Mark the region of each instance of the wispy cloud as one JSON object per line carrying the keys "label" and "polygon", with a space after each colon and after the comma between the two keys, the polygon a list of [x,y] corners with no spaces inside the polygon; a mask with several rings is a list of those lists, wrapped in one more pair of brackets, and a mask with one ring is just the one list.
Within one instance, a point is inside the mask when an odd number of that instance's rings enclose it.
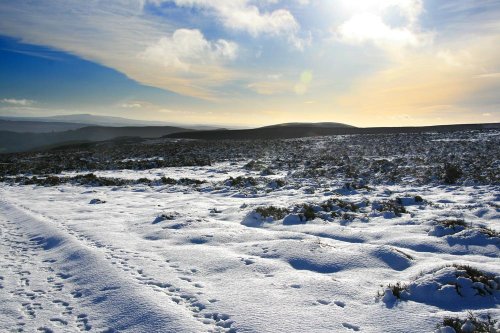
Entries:
{"label": "wispy cloud", "polygon": [[11,49],[2,49],[0,50],[4,51],[21,54],[29,56],[34,57],[51,60],[56,61],[61,61],[61,58],[58,57],[50,54],[46,52],[38,52],[29,50]]}
{"label": "wispy cloud", "polygon": [[19,99],[5,98],[0,100],[0,103],[8,104],[12,105],[21,106],[30,106],[36,103],[35,102],[35,101],[27,99]]}
{"label": "wispy cloud", "polygon": [[497,73],[489,73],[481,74],[476,76],[477,78],[490,79],[500,79],[500,72],[495,72]]}
{"label": "wispy cloud", "polygon": [[[45,45],[77,55],[81,57],[115,69],[143,84],[164,89],[188,96],[212,100],[217,99],[217,88],[237,75],[216,60],[220,58],[232,59],[236,54],[236,44],[225,40],[208,41],[196,30],[178,29],[160,18],[149,16],[143,12],[144,0],[114,0],[96,3],[83,1],[70,0],[62,2],[57,1],[35,2],[0,1],[0,34],[19,38],[28,43]],[[174,69],[173,64],[190,68],[190,75]],[[199,60],[208,55],[203,67]],[[182,43],[174,45],[175,41]]]}
{"label": "wispy cloud", "polygon": [[143,105],[140,103],[124,103],[120,105],[122,108],[128,109],[131,109],[142,108]]}
{"label": "wispy cloud", "polygon": [[292,91],[294,86],[293,81],[281,80],[270,80],[268,81],[260,81],[249,83],[247,86],[249,89],[261,95],[272,95],[283,94],[288,93]]}

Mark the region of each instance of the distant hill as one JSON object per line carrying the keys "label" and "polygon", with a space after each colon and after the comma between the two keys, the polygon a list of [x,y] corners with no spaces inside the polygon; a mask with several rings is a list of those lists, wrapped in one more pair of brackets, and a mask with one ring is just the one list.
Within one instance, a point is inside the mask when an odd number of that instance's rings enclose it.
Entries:
{"label": "distant hill", "polygon": [[306,127],[311,128],[355,128],[355,126],[353,126],[341,123],[334,122],[330,122],[308,123],[294,122],[292,123],[285,123],[273,125],[262,127],[260,128],[302,128]]}
{"label": "distant hill", "polygon": [[[88,143],[110,140],[117,140],[116,145],[125,138],[130,141],[136,138],[157,138],[161,137],[209,140],[242,140],[279,139],[350,134],[381,134],[404,133],[439,132],[462,130],[476,130],[492,128],[500,128],[500,123],[447,125],[416,127],[384,127],[360,128],[338,123],[289,123],[269,126],[252,129],[234,130],[221,129],[217,130],[194,130],[182,127],[166,126],[117,127],[101,126],[88,126],[66,131],[43,133],[22,133],[11,131],[0,131],[0,153],[18,152],[39,149],[45,149],[69,145],[80,144],[84,145]],[[75,125],[70,123],[58,123],[62,126],[70,126]],[[26,129],[31,125],[27,124]]]}
{"label": "distant hill", "polygon": [[[221,129],[217,126],[191,124],[193,125],[189,125],[177,123],[160,121],[150,121],[130,119],[119,117],[103,116],[88,114],[77,114],[75,115],[64,115],[44,117],[18,117],[0,116],[0,130],[6,130],[16,132],[37,132],[39,133],[55,131],[61,131],[80,128],[91,125],[112,127],[151,126],[164,126],[181,127],[189,129],[204,130]],[[31,123],[31,125],[25,125],[22,123]],[[7,121],[11,121],[11,123],[4,123]],[[10,125],[12,128],[5,128]],[[24,131],[24,127],[29,130]]]}
{"label": "distant hill", "polygon": [[103,116],[88,114],[76,114],[72,115],[62,115],[42,117],[0,117],[0,119],[6,120],[19,121],[47,122],[52,123],[56,122],[69,123],[83,124],[87,125],[110,126],[114,127],[119,126],[169,126],[169,123],[160,121],[147,121],[130,119],[119,117]]}
{"label": "distant hill", "polygon": [[28,121],[6,120],[0,119],[0,131],[8,131],[22,133],[28,132],[35,133],[41,133],[60,132],[64,131],[73,130],[84,127],[89,126],[86,124],[59,122],[33,121]]}
{"label": "distant hill", "polygon": [[[290,124],[282,124],[246,130],[221,130],[205,131],[179,132],[165,136],[171,138],[180,138],[210,140],[244,140],[267,139],[278,139],[308,137],[319,136],[357,134],[411,133],[432,132],[440,132],[460,130],[474,130],[490,128],[500,128],[500,123],[484,124],[469,124],[428,126],[420,127],[385,127],[359,128],[347,125],[334,123],[317,123],[313,124],[295,123]],[[336,124],[336,126],[331,125]]]}
{"label": "distant hill", "polygon": [[39,147],[50,146],[73,142],[92,142],[109,140],[121,137],[156,138],[177,132],[189,132],[190,130],[185,128],[166,126],[132,127],[115,127],[89,126],[73,130],[60,132],[44,133],[18,133],[10,131],[0,131],[0,152],[15,152],[31,150]]}

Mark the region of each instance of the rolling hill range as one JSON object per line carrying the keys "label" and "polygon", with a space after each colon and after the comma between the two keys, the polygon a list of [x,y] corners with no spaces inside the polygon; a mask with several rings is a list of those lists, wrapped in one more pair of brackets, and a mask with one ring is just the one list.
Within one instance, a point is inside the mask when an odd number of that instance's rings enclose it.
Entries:
{"label": "rolling hill range", "polygon": [[57,122],[22,120],[8,120],[0,119],[0,131],[5,131],[23,133],[40,133],[61,132],[70,130],[74,130],[88,126],[89,124],[76,123],[64,122]]}
{"label": "rolling hill range", "polygon": [[210,140],[244,140],[296,138],[305,137],[335,135],[358,134],[411,133],[432,132],[442,132],[460,130],[477,130],[491,128],[500,128],[500,123],[484,124],[469,124],[428,126],[420,127],[382,127],[360,128],[337,123],[319,123],[315,124],[297,123],[285,124],[269,126],[254,129],[238,130],[221,130],[203,131],[181,132],[173,133],[165,136],[169,138],[180,138]]}
{"label": "rolling hill range", "polygon": [[58,144],[90,142],[102,141],[114,139],[121,137],[155,138],[178,132],[188,133],[190,129],[168,126],[128,127],[87,126],[79,129],[60,132],[44,133],[18,133],[10,131],[0,131],[0,152],[4,153],[26,151],[45,146],[53,146]]}
{"label": "rolling hill range", "polygon": [[0,116],[0,131],[25,132],[41,133],[48,132],[54,132],[72,130],[84,127],[91,126],[120,127],[129,127],[162,126],[180,127],[189,129],[202,130],[206,130],[221,129],[221,126],[217,126],[198,124],[184,124],[172,122],[139,120],[119,117],[104,116],[89,114],[77,114],[73,115],[65,115],[42,117],[26,117]]}
{"label": "rolling hill range", "polygon": [[[0,153],[20,152],[38,149],[47,149],[76,144],[88,143],[112,140],[119,138],[137,138],[141,139],[158,138],[213,140],[252,140],[281,139],[320,136],[356,134],[374,134],[440,132],[463,130],[478,130],[492,128],[500,128],[500,123],[448,125],[417,127],[383,127],[361,128],[339,123],[286,123],[251,129],[230,130],[226,129],[204,130],[195,130],[182,127],[166,126],[117,127],[101,126],[87,126],[70,130],[47,132],[42,133],[32,132],[21,133],[12,131],[0,131]],[[56,126],[69,126],[78,124],[58,123],[47,123]],[[24,128],[29,129],[30,124],[28,121]]]}

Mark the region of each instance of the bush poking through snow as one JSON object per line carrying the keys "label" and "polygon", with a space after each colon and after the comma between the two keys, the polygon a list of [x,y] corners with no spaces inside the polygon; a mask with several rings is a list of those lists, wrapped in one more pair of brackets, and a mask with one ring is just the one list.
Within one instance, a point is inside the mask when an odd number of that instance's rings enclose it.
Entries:
{"label": "bush poking through snow", "polygon": [[343,212],[356,212],[360,209],[359,208],[356,204],[337,198],[333,198],[329,199],[325,202],[321,204],[321,206],[324,210],[328,212],[331,211],[336,211],[340,208]]}
{"label": "bush poking through snow", "polygon": [[289,215],[288,216],[289,211],[285,208],[281,208],[273,206],[266,207],[260,207],[248,213],[240,224],[250,227],[258,228],[263,226],[266,223],[271,223],[277,220],[286,219]]}
{"label": "bush poking through snow", "polygon": [[275,220],[280,220],[284,218],[288,213],[289,215],[289,210],[285,208],[281,208],[273,206],[270,206],[266,207],[259,207],[254,211],[259,214],[264,218],[272,217]]}
{"label": "bush poking through snow", "polygon": [[402,206],[419,205],[420,205],[426,202],[424,200],[421,196],[416,196],[412,197],[398,197],[395,199],[397,203],[398,204]]}
{"label": "bush poking through snow", "polygon": [[178,182],[176,180],[169,177],[162,176],[160,180],[162,184],[167,185],[174,185]]}
{"label": "bush poking through snow", "polygon": [[314,207],[311,205],[305,204],[302,206],[301,213],[304,217],[306,221],[314,220],[316,217],[316,213]]}
{"label": "bush poking through snow", "polygon": [[157,224],[166,220],[167,220],[171,221],[176,219],[180,214],[176,212],[169,212],[167,213],[162,213],[156,217],[152,224]]}
{"label": "bush poking through snow", "polygon": [[275,172],[269,167],[267,167],[261,171],[260,175],[263,176],[275,175]]}
{"label": "bush poking through snow", "polygon": [[463,220],[446,220],[442,221],[437,222],[444,227],[447,228],[458,229],[462,230],[468,227],[467,223]]}
{"label": "bush poking through snow", "polygon": [[383,297],[383,301],[388,304],[392,303],[396,300],[408,300],[428,304],[433,304],[446,307],[450,306],[454,307],[458,306],[467,308],[474,305],[487,306],[490,302],[494,302],[494,295],[500,288],[500,277],[496,277],[472,267],[465,265],[456,265],[444,266],[432,272],[426,273],[407,284],[403,284],[399,282],[395,284],[389,284],[382,293],[378,291],[378,297]]}
{"label": "bush poking through snow", "polygon": [[463,319],[456,317],[445,317],[442,323],[437,325],[437,333],[493,333],[498,332],[497,320],[493,320],[489,314],[485,318],[481,318],[476,316],[471,312],[469,312],[468,316]]}
{"label": "bush poking through snow", "polygon": [[449,235],[455,234],[469,228],[469,225],[463,220],[457,219],[459,220],[452,219],[447,220],[437,221],[434,227],[428,234],[431,236],[441,237]]}
{"label": "bush poking through snow", "polygon": [[251,177],[245,177],[239,176],[235,178],[231,177],[227,180],[226,179],[225,183],[227,186],[236,187],[244,187],[253,186],[257,185],[257,181],[255,178]]}
{"label": "bush poking through snow", "polygon": [[443,180],[445,184],[455,184],[458,180],[463,174],[462,170],[457,166],[452,164],[445,164],[444,169]]}
{"label": "bush poking through snow", "polygon": [[285,181],[281,179],[273,179],[268,183],[268,187],[272,188],[273,189],[281,188],[281,187],[285,186]]}
{"label": "bush poking through snow", "polygon": [[377,295],[378,297],[382,297],[384,302],[387,303],[393,301],[395,297],[395,299],[399,300],[403,299],[402,295],[408,291],[408,285],[400,282],[398,282],[394,284],[388,284],[384,291],[380,292],[380,290]]}
{"label": "bush poking through snow", "polygon": [[[463,220],[446,220],[442,221],[437,221],[437,223],[432,230],[429,231],[428,235],[433,236],[440,237],[457,234],[461,237],[471,237],[471,235],[483,235],[489,238],[500,238],[500,233],[497,231],[487,227],[472,227],[472,224],[468,224]],[[460,233],[465,230],[471,231],[468,236],[464,235],[464,233]]]}
{"label": "bush poking through snow", "polygon": [[113,177],[99,177],[92,173],[82,174],[71,177],[47,175],[48,176],[35,176],[31,177],[23,176],[17,177],[13,179],[11,177],[10,181],[14,183],[26,185],[55,186],[68,183],[76,185],[89,186],[116,186],[139,185],[145,185],[149,186],[156,185],[199,185],[206,182],[202,180],[183,178],[176,180],[171,178],[163,177],[156,179],[141,178],[137,179],[125,179]]}
{"label": "bush poking through snow", "polygon": [[500,238],[500,232],[497,231],[490,228],[485,227],[481,227],[477,229],[480,230],[478,231],[485,235],[491,238]]}
{"label": "bush poking through snow", "polygon": [[263,162],[257,160],[251,160],[251,161],[244,165],[243,168],[247,170],[257,171],[261,171],[265,169],[265,166]]}
{"label": "bush poking through snow", "polygon": [[182,178],[177,181],[177,184],[182,185],[188,186],[191,185],[200,185],[206,182],[207,181],[202,180],[187,178]]}
{"label": "bush poking through snow", "polygon": [[343,186],[343,190],[351,191],[358,190],[364,190],[371,191],[374,189],[365,184],[360,182],[346,182]]}
{"label": "bush poking through snow", "polygon": [[[472,288],[476,290],[478,295],[482,296],[491,295],[493,294],[493,292],[500,289],[500,285],[496,282],[494,276],[486,273],[467,265],[455,265],[451,266],[456,268],[456,278],[464,278],[472,280],[473,284]],[[457,285],[457,293],[461,294],[459,285]]]}
{"label": "bush poking through snow", "polygon": [[389,201],[374,202],[372,205],[372,209],[376,210],[380,212],[390,212],[394,213],[394,215],[399,217],[403,214],[408,213],[404,206],[399,203],[398,200],[387,200]]}
{"label": "bush poking through snow", "polygon": [[455,304],[462,303],[463,305],[480,302],[484,305],[487,303],[481,299],[492,296],[499,288],[498,278],[474,268],[466,265],[454,265],[443,267],[412,282],[409,287],[410,299],[427,303],[435,303],[446,302],[450,304]]}
{"label": "bush poking through snow", "polygon": [[401,299],[401,294],[408,289],[408,286],[399,282],[397,282],[397,283],[393,285],[389,284],[388,287],[389,288],[390,288],[393,294],[396,298]]}

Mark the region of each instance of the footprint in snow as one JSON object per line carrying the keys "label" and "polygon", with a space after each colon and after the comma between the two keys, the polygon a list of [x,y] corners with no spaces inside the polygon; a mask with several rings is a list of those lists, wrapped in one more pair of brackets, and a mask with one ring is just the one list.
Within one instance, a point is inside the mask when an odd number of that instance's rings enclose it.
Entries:
{"label": "footprint in snow", "polygon": [[255,261],[253,259],[249,258],[240,258],[240,262],[241,261],[246,265],[250,265],[255,263]]}
{"label": "footprint in snow", "polygon": [[86,314],[79,314],[77,317],[77,327],[82,331],[90,331],[92,327],[88,322],[88,319]]}
{"label": "footprint in snow", "polygon": [[50,321],[55,323],[61,326],[67,326],[68,324],[69,323],[65,320],[60,318],[53,317],[55,318],[50,318]]}
{"label": "footprint in snow", "polygon": [[340,307],[344,308],[346,305],[344,302],[340,301],[334,301],[334,304]]}
{"label": "footprint in snow", "polygon": [[358,326],[347,323],[342,323],[342,326],[347,329],[355,331],[360,331],[360,327]]}
{"label": "footprint in snow", "polygon": [[57,273],[59,274],[55,274],[62,279],[65,279],[63,280],[70,278],[72,275],[65,273]]}
{"label": "footprint in snow", "polygon": [[51,301],[56,304],[62,304],[60,305],[67,307],[65,306],[69,306],[69,303],[58,299],[54,299],[56,300]]}

